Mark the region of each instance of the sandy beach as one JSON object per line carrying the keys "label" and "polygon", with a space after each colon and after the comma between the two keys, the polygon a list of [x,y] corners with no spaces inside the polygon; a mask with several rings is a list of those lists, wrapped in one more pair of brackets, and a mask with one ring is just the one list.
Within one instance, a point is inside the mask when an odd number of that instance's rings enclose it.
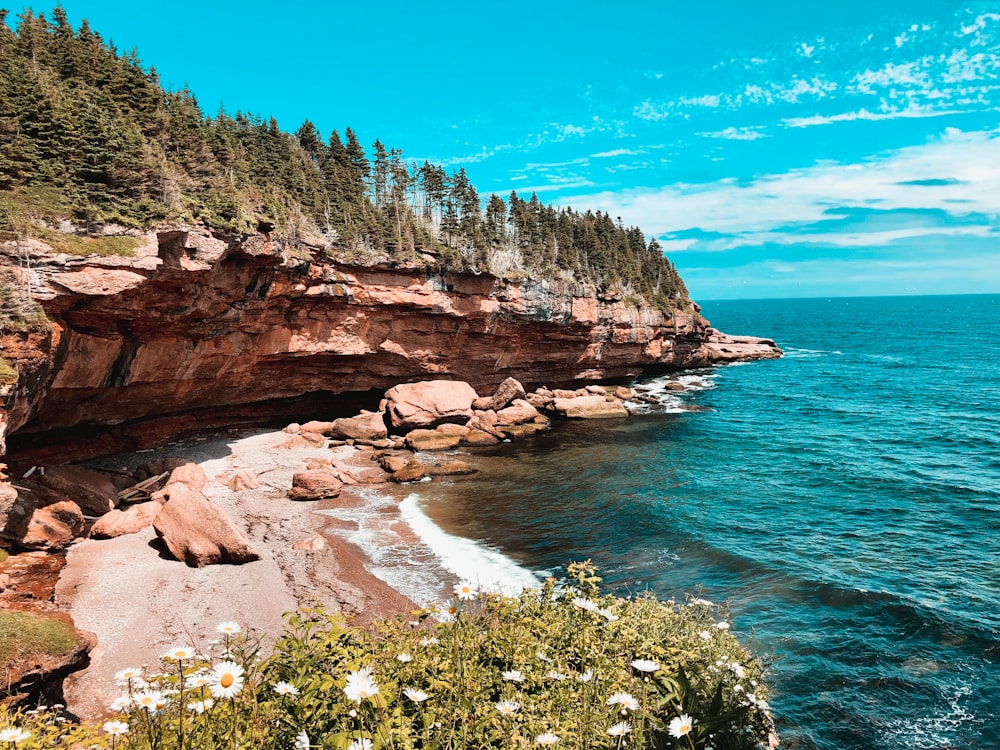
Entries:
{"label": "sandy beach", "polygon": [[[262,559],[243,565],[221,565],[193,568],[169,558],[157,542],[153,529],[108,540],[82,540],[68,549],[67,562],[56,587],[56,604],[71,615],[78,628],[95,633],[98,641],[89,668],[67,679],[65,693],[69,710],[84,719],[102,716],[119,692],[113,674],[127,666],[158,665],[160,654],[174,644],[188,644],[203,648],[217,637],[216,624],[231,620],[270,641],[282,631],[284,615],[303,603],[318,602],[356,624],[409,611],[415,604],[368,570],[365,552],[348,541],[357,528],[356,522],[331,516],[328,512],[365,512],[365,505],[375,502],[376,544],[414,548],[409,565],[434,565],[432,555],[400,518],[387,486],[379,486],[379,493],[346,487],[338,499],[318,502],[293,502],[286,495],[295,472],[303,470],[308,459],[367,461],[363,451],[352,446],[279,448],[290,436],[281,432],[260,432],[252,434],[201,438],[103,462],[107,468],[129,468],[162,457],[182,457],[199,464],[209,480],[203,491],[246,535]],[[219,481],[243,469],[258,475],[261,487],[234,492]],[[439,597],[448,581],[442,578],[440,592],[425,592],[427,600]]]}

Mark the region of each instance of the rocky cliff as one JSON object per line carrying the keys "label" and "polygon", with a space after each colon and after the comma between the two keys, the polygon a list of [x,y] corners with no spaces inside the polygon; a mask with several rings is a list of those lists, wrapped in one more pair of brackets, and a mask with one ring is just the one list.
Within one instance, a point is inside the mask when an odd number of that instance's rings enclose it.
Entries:
{"label": "rocky cliff", "polygon": [[781,352],[769,340],[726,336],[710,328],[693,304],[668,316],[618,297],[599,296],[593,287],[555,281],[503,280],[487,275],[438,273],[427,267],[356,267],[329,262],[319,244],[288,244],[265,233],[237,239],[219,237],[199,227],[172,227],[138,237],[140,244],[129,257],[60,255],[36,240],[0,244],[1,258],[21,289],[42,306],[51,325],[2,331],[0,356],[19,372],[4,401],[9,462],[59,462],[162,442],[181,432],[317,415],[332,416],[376,404],[385,389],[405,381],[441,378],[464,379],[485,393],[511,375],[527,385],[557,386],[632,379],[644,374],[695,367],[728,360],[778,357]]}

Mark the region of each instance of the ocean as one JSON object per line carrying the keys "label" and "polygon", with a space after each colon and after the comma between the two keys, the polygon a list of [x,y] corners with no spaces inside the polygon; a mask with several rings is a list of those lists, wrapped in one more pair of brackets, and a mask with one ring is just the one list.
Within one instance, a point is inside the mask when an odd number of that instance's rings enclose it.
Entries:
{"label": "ocean", "polygon": [[[568,561],[590,558],[598,565],[609,589],[621,595],[649,590],[664,598],[697,594],[729,605],[737,636],[772,662],[773,707],[784,747],[832,750],[1000,748],[1000,356],[1000,295],[728,301],[704,303],[703,314],[725,332],[772,337],[786,351],[785,358],[684,373],[689,389],[676,395],[675,408],[619,421],[563,423],[533,439],[476,452],[477,475],[413,485],[401,512],[447,570],[464,577],[493,577],[518,585],[561,570]],[[419,560],[411,563],[410,593],[433,589]],[[383,560],[387,580],[409,575],[406,560]],[[662,390],[665,378],[642,386]]]}

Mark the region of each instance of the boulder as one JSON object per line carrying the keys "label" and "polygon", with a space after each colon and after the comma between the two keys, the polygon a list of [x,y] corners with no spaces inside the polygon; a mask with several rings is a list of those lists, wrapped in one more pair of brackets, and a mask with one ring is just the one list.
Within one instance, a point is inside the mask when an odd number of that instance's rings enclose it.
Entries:
{"label": "boulder", "polygon": [[670,391],[675,392],[683,392],[687,390],[685,386],[681,383],[676,381],[670,381],[665,384],[665,388]]}
{"label": "boulder", "polygon": [[315,432],[304,432],[292,436],[276,447],[280,449],[286,449],[291,450],[305,448],[323,448],[326,444],[326,438],[323,434]]}
{"label": "boulder", "polygon": [[507,377],[498,387],[489,404],[486,408],[498,411],[508,406],[513,401],[517,399],[524,399],[526,394],[524,387],[519,381],[512,377]]}
{"label": "boulder", "polygon": [[606,397],[597,395],[579,396],[572,398],[556,398],[554,402],[554,408],[569,418],[603,418],[624,417],[628,414],[622,403],[616,400],[608,401]]}
{"label": "boulder", "polygon": [[343,484],[333,472],[332,467],[327,469],[315,469],[293,474],[292,487],[288,493],[288,497],[293,500],[302,501],[318,500],[338,497],[342,490]]}
{"label": "boulder", "polygon": [[118,492],[111,480],[104,474],[74,465],[48,466],[43,473],[37,472],[31,476],[31,484],[40,488],[43,493],[57,495],[52,499],[63,500],[68,499],[73,501],[85,515],[99,516],[116,507],[118,503]]}
{"label": "boulder", "polygon": [[407,445],[415,451],[440,451],[453,449],[461,443],[462,436],[445,434],[436,430],[417,429],[410,432],[406,435]]}
{"label": "boulder", "polygon": [[172,470],[167,481],[167,485],[177,482],[183,483],[194,489],[202,489],[208,481],[208,479],[202,468],[197,464],[190,461],[178,466]]}
{"label": "boulder", "polygon": [[97,539],[113,538],[138,532],[152,524],[163,507],[160,503],[152,500],[131,506],[125,510],[112,510],[97,520],[91,529],[90,536]]}
{"label": "boulder", "polygon": [[257,475],[250,471],[246,470],[240,470],[232,475],[224,478],[222,483],[232,491],[237,492],[259,488],[261,483]]}
{"label": "boulder", "polygon": [[353,417],[337,419],[332,424],[328,434],[335,438],[375,441],[386,439],[388,434],[384,413],[363,413]]}
{"label": "boulder", "polygon": [[392,473],[400,471],[412,461],[412,455],[408,454],[391,453],[382,455],[379,459],[380,466],[387,472]]}
{"label": "boulder", "polygon": [[84,532],[85,521],[80,508],[75,502],[67,500],[55,503],[35,510],[28,523],[27,530],[20,542],[22,546],[31,549],[57,550],[65,548]]}
{"label": "boulder", "polygon": [[471,429],[467,435],[463,439],[463,443],[472,446],[484,446],[495,445],[499,443],[501,439],[491,434],[479,429]]}
{"label": "boulder", "polygon": [[466,461],[456,459],[456,460],[434,465],[428,467],[428,474],[431,476],[440,476],[463,475],[471,474],[477,472]]}
{"label": "boulder", "polygon": [[540,415],[537,409],[528,402],[520,398],[514,400],[511,405],[499,410],[497,413],[496,425],[500,427],[525,423],[533,420]]}
{"label": "boulder", "polygon": [[437,380],[398,385],[386,392],[387,410],[393,427],[407,431],[416,428],[430,428],[446,422],[465,423],[472,415],[472,404],[478,396],[472,386],[462,381]]}
{"label": "boulder", "polygon": [[156,533],[174,557],[192,567],[223,563],[240,564],[260,559],[260,555],[252,549],[243,534],[239,532],[219,508],[210,502],[203,493],[180,482],[170,484],[169,498],[152,524]]}
{"label": "boulder", "polygon": [[322,536],[317,535],[304,539],[295,542],[292,547],[294,550],[317,551],[324,550],[327,546],[325,539]]}
{"label": "boulder", "polygon": [[510,425],[502,428],[505,435],[508,439],[515,440],[529,437],[547,429],[544,425],[537,424],[533,422],[528,423]]}
{"label": "boulder", "polygon": [[311,420],[311,421],[300,425],[298,432],[300,433],[313,432],[311,433],[329,434],[333,428],[334,422],[326,421]]}
{"label": "boulder", "polygon": [[437,426],[436,431],[446,435],[456,435],[462,438],[471,430],[468,426],[450,423],[447,423]]}
{"label": "boulder", "polygon": [[428,467],[418,461],[412,460],[402,468],[392,474],[390,478],[394,482],[407,482],[416,481],[422,479],[428,475]]}

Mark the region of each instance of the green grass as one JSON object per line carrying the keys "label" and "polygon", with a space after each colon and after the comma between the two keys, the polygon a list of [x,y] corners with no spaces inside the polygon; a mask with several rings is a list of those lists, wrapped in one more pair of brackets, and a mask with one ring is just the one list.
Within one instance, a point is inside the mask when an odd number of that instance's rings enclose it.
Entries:
{"label": "green grass", "polygon": [[4,672],[17,661],[37,655],[58,656],[70,653],[76,646],[77,640],[74,628],[68,623],[50,618],[17,611],[0,609],[0,673]]}
{"label": "green grass", "polygon": [[[0,357],[0,388],[16,385],[19,377],[17,370],[12,367],[4,358]],[[6,555],[0,555],[0,561],[1,563]]]}

